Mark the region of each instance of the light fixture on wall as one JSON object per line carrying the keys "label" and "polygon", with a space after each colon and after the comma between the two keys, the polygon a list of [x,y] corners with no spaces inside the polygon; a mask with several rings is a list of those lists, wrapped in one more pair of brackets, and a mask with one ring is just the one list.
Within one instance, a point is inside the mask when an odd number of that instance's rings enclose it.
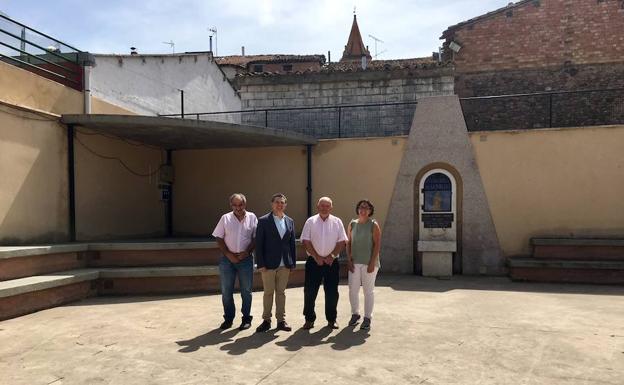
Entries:
{"label": "light fixture on wall", "polygon": [[462,46],[456,42],[455,41],[451,41],[449,44],[449,48],[455,53],[457,53],[461,50]]}

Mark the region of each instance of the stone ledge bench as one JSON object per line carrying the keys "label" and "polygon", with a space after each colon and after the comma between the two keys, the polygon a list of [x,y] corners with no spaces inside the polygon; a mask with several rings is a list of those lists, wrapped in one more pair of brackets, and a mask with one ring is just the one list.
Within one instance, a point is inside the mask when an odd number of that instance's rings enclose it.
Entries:
{"label": "stone ledge bench", "polygon": [[617,260],[624,261],[624,239],[618,239],[580,238],[576,239],[568,238],[532,238],[531,243],[533,250],[533,258],[557,259],[574,260]]}
{"label": "stone ledge bench", "polygon": [[[0,247],[0,281],[75,269],[105,267],[189,266],[218,265],[221,257],[221,253],[215,241],[173,241],[142,241],[98,242],[42,246],[6,247]],[[302,244],[298,243],[297,256],[298,260],[305,260],[306,256]]]}
{"label": "stone ledge bench", "polygon": [[93,283],[98,279],[100,272],[96,269],[78,269],[58,273],[22,278],[0,282],[0,320],[11,318],[86,298],[97,294],[97,289]]}
{"label": "stone ledge bench", "polygon": [[[219,266],[209,265],[197,266],[135,267],[111,268],[85,268],[9,280],[0,282],[0,320],[7,319],[98,295],[128,295],[200,293],[215,293],[220,291]],[[297,261],[297,268],[290,274],[289,287],[303,286],[305,275],[305,261]],[[262,282],[259,272],[254,270],[254,289],[262,289]],[[342,275],[346,275],[346,267],[343,263]]]}
{"label": "stone ledge bench", "polygon": [[88,244],[60,244],[58,245],[14,247],[0,247],[0,281],[32,276],[61,271],[84,268],[87,267],[87,256]]}
{"label": "stone ledge bench", "polygon": [[507,262],[511,279],[519,281],[555,282],[572,283],[610,284],[624,284],[624,239],[593,239],[583,238],[579,239],[563,238],[531,238],[531,244],[533,251],[532,256],[520,256],[508,258]]}

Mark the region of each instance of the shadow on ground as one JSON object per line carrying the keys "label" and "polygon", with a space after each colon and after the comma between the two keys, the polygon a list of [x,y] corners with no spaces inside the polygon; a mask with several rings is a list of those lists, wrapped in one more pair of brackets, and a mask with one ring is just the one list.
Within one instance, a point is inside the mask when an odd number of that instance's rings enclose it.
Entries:
{"label": "shadow on ground", "polygon": [[[515,292],[542,293],[575,294],[610,295],[624,296],[624,286],[612,285],[602,285],[554,283],[516,282],[506,277],[492,277],[459,275],[443,280],[412,275],[382,274],[377,277],[376,287],[388,287],[398,291],[407,291],[441,293],[456,290],[477,290]],[[197,293],[166,295],[114,296],[95,297],[65,305],[66,306],[90,306],[96,304],[117,304],[170,300],[215,295],[221,295],[218,293]],[[339,284],[346,287],[347,282],[343,279]],[[300,288],[290,288],[287,290],[304,290]],[[253,292],[262,292],[257,289]]]}
{"label": "shadow on ground", "polygon": [[466,276],[462,275],[454,276],[450,279],[440,279],[409,275],[402,275],[384,274],[377,277],[376,286],[381,287],[389,287],[395,290],[404,291],[431,292],[439,293],[457,290],[476,290],[495,291],[541,293],[578,294],[605,295],[624,295],[624,286],[612,285],[579,284],[557,283],[517,282],[507,277]]}
{"label": "shadow on ground", "polygon": [[227,342],[233,341],[233,337],[237,334],[238,330],[236,329],[232,329],[227,331],[217,328],[209,332],[191,339],[182,341],[176,341],[177,344],[183,347],[177,352],[186,353],[194,352],[204,347],[218,345]]}
{"label": "shadow on ground", "polygon": [[[209,332],[191,339],[175,342],[182,347],[178,352],[183,353],[191,353],[205,347],[224,344],[219,349],[231,355],[241,355],[270,343],[279,338],[278,329],[272,329],[265,333],[255,333],[240,338],[234,339],[239,330],[235,329],[226,331],[215,329]],[[322,345],[328,345],[335,350],[343,351],[353,347],[363,345],[370,335],[367,331],[359,330],[357,325],[344,327],[334,336],[330,336],[333,330],[327,327],[322,327],[315,331],[307,330],[302,328],[298,329],[284,340],[275,344],[291,352],[295,352],[307,347],[312,347]]]}

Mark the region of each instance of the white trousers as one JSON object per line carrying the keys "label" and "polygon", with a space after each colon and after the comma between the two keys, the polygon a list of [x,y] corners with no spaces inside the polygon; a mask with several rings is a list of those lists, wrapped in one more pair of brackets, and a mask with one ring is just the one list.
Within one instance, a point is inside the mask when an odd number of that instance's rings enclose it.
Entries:
{"label": "white trousers", "polygon": [[365,317],[371,319],[374,305],[374,290],[376,277],[378,270],[377,266],[372,274],[367,272],[368,265],[364,264],[354,264],[355,269],[354,272],[349,271],[348,275],[349,293],[352,314],[359,314],[359,289],[362,285],[364,293],[364,303]]}

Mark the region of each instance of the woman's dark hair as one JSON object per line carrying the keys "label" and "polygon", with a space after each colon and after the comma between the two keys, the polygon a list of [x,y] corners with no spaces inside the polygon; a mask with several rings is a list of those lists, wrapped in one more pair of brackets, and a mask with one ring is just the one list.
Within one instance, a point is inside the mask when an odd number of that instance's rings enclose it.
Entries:
{"label": "woman's dark hair", "polygon": [[372,203],[368,200],[367,199],[363,199],[358,202],[355,209],[356,213],[356,215],[359,215],[359,209],[362,204],[365,203],[370,207],[370,212],[369,216],[373,216],[374,212],[374,207]]}

